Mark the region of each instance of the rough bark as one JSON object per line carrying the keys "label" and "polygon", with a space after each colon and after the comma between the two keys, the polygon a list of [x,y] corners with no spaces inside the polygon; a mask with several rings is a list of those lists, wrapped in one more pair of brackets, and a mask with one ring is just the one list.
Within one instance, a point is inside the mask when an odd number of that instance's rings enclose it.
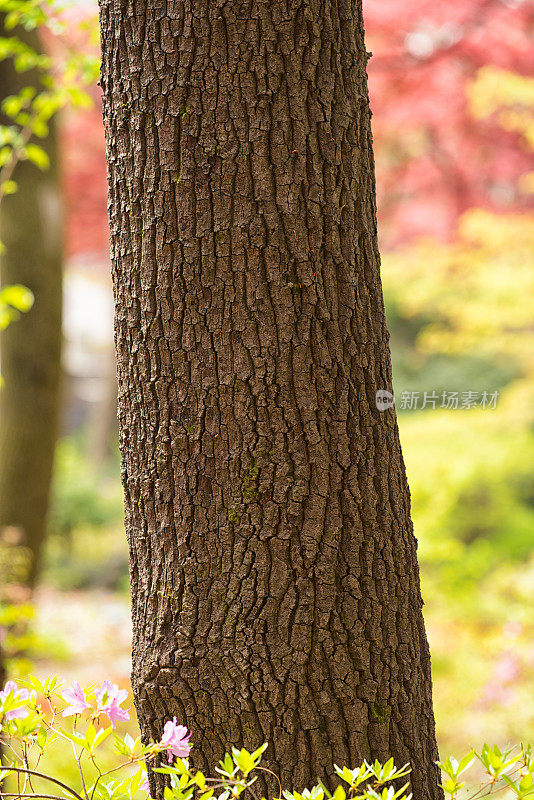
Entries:
{"label": "rough bark", "polygon": [[144,738],[160,736],[165,719],[175,716],[193,730],[194,764],[211,767],[231,743],[254,747],[268,740],[267,761],[286,785],[299,788],[319,776],[328,781],[334,763],[355,765],[367,756],[412,763],[415,797],[439,798],[429,656],[423,623],[415,541],[410,520],[409,497],[394,411],[377,412],[374,393],[391,385],[390,359],[379,272],[373,159],[361,3],[354,0],[192,0],[148,3],[144,0],[101,0],[104,109],[107,137],[123,482],[131,565],[134,648],[133,687]]}
{"label": "rough bark", "polygon": [[[24,544],[28,550],[27,583],[32,587],[39,574],[45,537],[59,405],[60,378],[62,286],[62,242],[60,189],[56,154],[57,146],[55,128],[52,124],[50,135],[42,144],[51,159],[51,167],[44,172],[28,162],[19,162],[13,176],[18,185],[18,192],[3,199],[0,214],[0,239],[6,248],[1,260],[2,285],[20,283],[31,289],[35,296],[35,306],[3,332],[1,339],[1,368],[5,384],[0,394],[0,526],[15,526],[21,530]],[[30,73],[16,73],[10,60],[0,63],[0,97],[16,94],[24,86],[33,85],[36,78]],[[37,33],[17,30],[15,34],[35,48],[39,47]]]}

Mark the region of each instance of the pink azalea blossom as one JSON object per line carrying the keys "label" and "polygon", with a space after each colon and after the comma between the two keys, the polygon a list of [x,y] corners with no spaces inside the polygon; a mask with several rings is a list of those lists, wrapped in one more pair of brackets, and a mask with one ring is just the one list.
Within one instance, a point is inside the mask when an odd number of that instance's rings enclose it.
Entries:
{"label": "pink azalea blossom", "polygon": [[[30,695],[27,689],[19,689],[14,681],[8,681],[5,685],[4,690],[0,692],[0,701],[4,702],[9,694],[13,693],[16,700],[20,701],[29,699]],[[24,718],[28,716],[28,710],[22,707],[20,707],[8,711],[5,716],[7,720],[11,720],[19,718]]]}
{"label": "pink azalea blossom", "polygon": [[130,716],[127,710],[120,708],[120,704],[126,700],[128,693],[126,690],[120,690],[116,684],[106,680],[102,682],[101,687],[96,691],[97,707],[98,713],[106,714],[110,720],[114,729],[117,721],[122,721],[129,720]]}
{"label": "pink azalea blossom", "polygon": [[191,735],[186,727],[177,724],[175,716],[172,721],[168,720],[165,724],[162,738],[160,744],[164,746],[168,753],[169,763],[173,756],[184,758],[188,756],[191,748],[189,744],[189,739]]}
{"label": "pink azalea blossom", "polygon": [[67,706],[62,713],[64,717],[82,713],[85,708],[89,708],[90,706],[85,699],[85,693],[78,681],[74,681],[73,687],[66,690],[62,693],[62,697],[68,705]]}

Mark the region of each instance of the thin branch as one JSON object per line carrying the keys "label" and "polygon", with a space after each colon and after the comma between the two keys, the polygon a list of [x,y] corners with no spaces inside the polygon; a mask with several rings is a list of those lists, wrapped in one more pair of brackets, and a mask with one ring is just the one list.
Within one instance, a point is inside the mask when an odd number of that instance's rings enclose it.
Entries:
{"label": "thin branch", "polygon": [[267,772],[268,773],[274,776],[279,786],[280,792],[279,797],[282,798],[282,787],[278,775],[271,770],[267,768],[259,766],[257,766],[256,769]]}
{"label": "thin branch", "polygon": [[72,742],[72,746],[75,759],[77,764],[83,790],[86,800],[89,800],[89,796],[87,790],[81,765],[81,753],[84,751],[81,751],[79,755],[76,754],[76,750],[74,742]]}
{"label": "thin branch", "polygon": [[89,753],[92,762],[98,773],[98,776],[93,786],[91,793],[91,800],[93,799],[97,786],[103,775],[102,771],[100,769],[97,764],[95,759],[93,753]]}
{"label": "thin branch", "polygon": [[7,797],[20,798],[24,797],[31,798],[41,798],[41,800],[64,800],[64,797],[53,795],[42,794],[37,792],[33,793],[15,793],[1,792],[1,797]]}
{"label": "thin branch", "polygon": [[[485,797],[492,793],[493,790],[499,781],[503,782],[502,775],[497,778],[492,780],[485,783],[476,791],[464,800],[474,800],[480,798]],[[512,777],[521,770],[521,766],[517,766],[515,769],[511,770],[510,775]],[[501,791],[504,787],[503,785],[498,787],[497,791]]]}
{"label": "thin branch", "polygon": [[90,800],[92,800],[95,791],[98,783],[102,778],[106,777],[110,774],[122,769],[127,766],[132,764],[139,759],[135,758],[122,763],[117,766],[110,769],[104,772],[101,771],[93,759],[94,766],[98,769],[99,775],[95,782],[90,796]]}
{"label": "thin branch", "polygon": [[3,767],[6,771],[32,775],[50,781],[60,786],[67,791],[78,800],[85,800],[78,793],[66,784],[59,780],[45,774],[25,768],[20,768],[7,765]]}

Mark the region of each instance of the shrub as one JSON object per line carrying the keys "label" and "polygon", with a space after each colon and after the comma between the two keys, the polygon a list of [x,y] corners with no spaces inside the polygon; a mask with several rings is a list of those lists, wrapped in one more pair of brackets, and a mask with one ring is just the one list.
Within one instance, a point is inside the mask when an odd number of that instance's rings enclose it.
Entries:
{"label": "shrub", "polygon": [[[109,681],[84,689],[75,681],[73,686],[63,690],[55,675],[42,681],[32,675],[25,680],[9,681],[0,693],[0,728],[3,757],[0,773],[0,795],[12,798],[45,798],[49,800],[126,800],[130,800],[139,792],[150,792],[147,768],[167,776],[168,784],[164,790],[164,800],[229,800],[248,794],[255,798],[252,788],[261,770],[275,777],[273,771],[261,766],[261,757],[268,745],[264,744],[254,751],[232,748],[215,769],[217,777],[209,777],[189,766],[190,733],[174,719],[166,721],[160,741],[145,745],[128,734],[121,736],[115,732],[117,723],[129,720],[129,711],[122,707],[129,694]],[[480,752],[471,751],[459,761],[451,757],[439,764],[443,777],[442,788],[451,800],[455,800],[466,785],[462,777],[475,762],[481,763],[487,776],[477,791],[465,799],[478,798],[504,789],[520,800],[534,794],[534,760],[530,747],[513,748],[503,751],[485,744]],[[331,793],[320,780],[314,788],[300,791],[283,790],[279,784],[279,800],[410,800],[409,779],[399,787],[401,780],[410,774],[408,763],[398,769],[392,759],[383,764],[366,762],[357,768],[333,767],[341,782]],[[78,780],[75,787],[40,769],[40,761],[47,750],[56,747],[64,748],[63,758],[70,758],[76,763]],[[114,764],[108,769],[100,769],[98,748],[114,733],[117,754]],[[96,777],[90,781],[87,776],[87,765],[92,765]],[[73,717],[73,724],[67,729],[64,722]],[[108,720],[105,728],[99,725],[103,718]],[[115,777],[122,770],[126,777]]]}

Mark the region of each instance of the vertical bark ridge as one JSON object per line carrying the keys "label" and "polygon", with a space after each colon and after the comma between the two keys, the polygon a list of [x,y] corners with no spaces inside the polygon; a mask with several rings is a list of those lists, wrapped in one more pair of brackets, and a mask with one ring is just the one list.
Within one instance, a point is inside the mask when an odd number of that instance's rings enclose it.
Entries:
{"label": "vertical bark ridge", "polygon": [[390,357],[379,273],[373,159],[361,4],[355,0],[173,0],[101,0],[105,118],[107,132],[123,480],[131,564],[134,652],[133,685],[144,736],[160,736],[164,720],[175,715],[192,728],[196,764],[212,767],[230,743],[254,747],[269,740],[268,760],[285,785],[299,788],[317,777],[331,778],[333,762],[354,765],[368,757],[412,762],[415,797],[438,797],[429,654],[424,629],[409,497],[394,411],[377,412],[375,391],[391,386]]}

